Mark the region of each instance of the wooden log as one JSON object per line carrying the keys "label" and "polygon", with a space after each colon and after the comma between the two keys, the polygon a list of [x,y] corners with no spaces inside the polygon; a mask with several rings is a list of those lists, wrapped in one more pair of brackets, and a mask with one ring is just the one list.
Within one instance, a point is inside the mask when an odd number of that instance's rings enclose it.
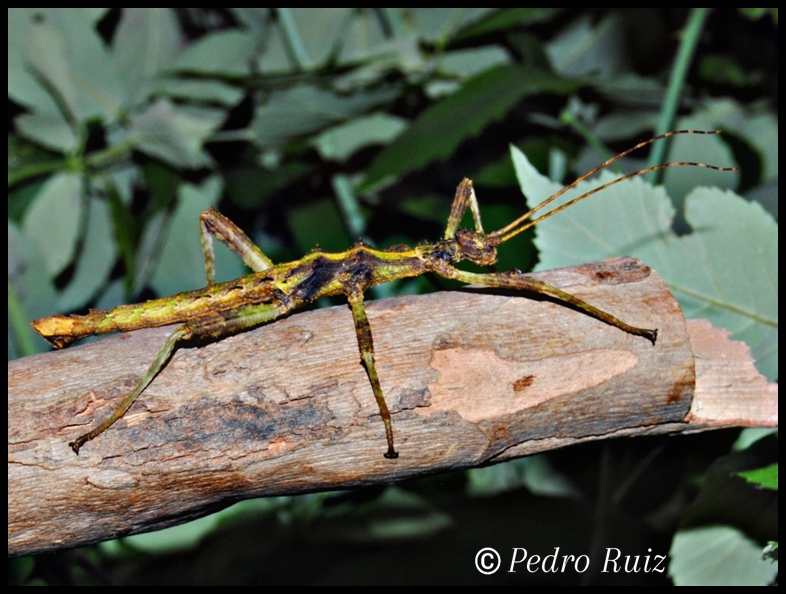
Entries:
{"label": "wooden log", "polygon": [[[391,411],[399,459],[385,460],[384,428],[365,372],[360,363],[351,312],[344,306],[299,313],[244,333],[199,347],[181,348],[123,418],[75,455],[67,443],[105,419],[147,368],[172,328],[143,330],[9,363],[8,491],[9,555],[34,554],[177,525],[245,498],[354,487],[478,465],[606,437],[698,430],[721,426],[776,426],[778,389],[757,376],[748,355],[738,349],[734,355],[740,362],[732,380],[723,376],[725,367],[708,365],[718,334],[702,343],[703,366],[695,367],[693,347],[680,308],[658,275],[635,259],[620,258],[536,275],[637,326],[659,329],[656,346],[548,298],[469,290],[367,302],[381,384]],[[726,390],[723,403],[708,407],[696,402],[694,390],[712,399],[695,372],[712,369],[711,387],[735,380],[749,382],[748,403],[729,418],[721,418],[738,393]]]}

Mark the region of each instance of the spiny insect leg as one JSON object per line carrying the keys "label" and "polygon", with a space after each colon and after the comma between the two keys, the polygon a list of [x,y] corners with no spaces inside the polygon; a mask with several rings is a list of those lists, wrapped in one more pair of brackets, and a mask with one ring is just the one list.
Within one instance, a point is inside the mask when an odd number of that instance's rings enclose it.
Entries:
{"label": "spiny insect leg", "polygon": [[249,237],[234,223],[226,217],[212,208],[200,214],[200,225],[201,239],[204,256],[207,281],[207,286],[212,286],[215,282],[215,260],[213,246],[213,237],[225,244],[242,259],[247,266],[256,272],[260,272],[272,267],[273,263]]}
{"label": "spiny insect leg", "polygon": [[444,239],[450,240],[455,238],[456,232],[468,205],[469,206],[473,216],[476,232],[480,234],[484,233],[477,199],[472,181],[468,178],[464,178],[457,187],[455,196],[453,201],[444,236]]}
{"label": "spiny insect leg", "polygon": [[473,273],[459,270],[450,266],[446,266],[436,272],[443,276],[470,284],[478,284],[493,287],[513,289],[546,295],[567,303],[608,324],[616,327],[630,334],[646,338],[654,345],[657,338],[657,329],[648,329],[635,327],[577,297],[554,286],[532,277],[521,274],[503,273]]}
{"label": "spiny insect leg", "polygon": [[361,358],[371,384],[385,428],[388,450],[384,455],[385,458],[392,459],[398,458],[398,454],[394,448],[393,434],[391,416],[383,394],[375,366],[373,342],[370,325],[364,308],[362,291],[356,290],[348,294],[348,299],[353,315]]}
{"label": "spiny insect leg", "polygon": [[110,417],[94,429],[72,441],[69,445],[77,455],[81,447],[88,441],[93,439],[102,433],[123,416],[138,397],[148,386],[166,364],[174,351],[176,345],[180,340],[189,338],[193,335],[191,329],[187,324],[177,328],[168,338],[159,352],[156,358],[139,382],[114,411]]}

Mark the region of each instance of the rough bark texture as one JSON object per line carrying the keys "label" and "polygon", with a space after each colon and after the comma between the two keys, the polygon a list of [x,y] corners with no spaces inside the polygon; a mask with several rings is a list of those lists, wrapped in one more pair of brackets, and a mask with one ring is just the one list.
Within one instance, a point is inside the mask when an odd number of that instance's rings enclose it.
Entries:
{"label": "rough bark texture", "polygon": [[352,317],[346,306],[305,312],[212,344],[180,350],[121,420],[74,455],[67,443],[105,418],[146,370],[171,328],[144,330],[9,363],[8,491],[9,555],[38,553],[156,529],[186,521],[244,498],[359,486],[512,458],[584,441],[618,436],[688,431],[727,426],[777,426],[777,390],[756,373],[746,349],[707,324],[692,324],[688,332],[681,310],[658,275],[634,259],[616,259],[537,275],[634,325],[659,330],[656,346],[551,300],[468,291],[399,298],[367,303],[380,379],[391,412],[399,459],[385,460],[384,428],[365,372],[360,364]]}

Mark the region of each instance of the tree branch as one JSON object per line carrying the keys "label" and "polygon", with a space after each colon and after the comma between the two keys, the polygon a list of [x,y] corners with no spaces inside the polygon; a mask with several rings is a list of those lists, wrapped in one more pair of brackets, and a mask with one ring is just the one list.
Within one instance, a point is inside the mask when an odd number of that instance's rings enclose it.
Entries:
{"label": "tree branch", "polygon": [[358,353],[352,316],[345,306],[297,314],[251,331],[196,348],[181,348],[123,418],[75,455],[67,443],[107,417],[150,364],[171,328],[144,330],[9,363],[8,443],[9,555],[31,554],[95,542],[181,523],[245,498],[352,487],[493,462],[591,440],[617,436],[701,430],[721,426],[777,426],[777,390],[756,373],[744,346],[729,342],[707,324],[691,324],[688,332],[680,309],[658,275],[635,260],[621,258],[536,275],[635,325],[659,330],[656,346],[549,299],[466,291],[397,298],[367,303],[380,379],[391,412],[399,459],[386,460],[383,424]]}

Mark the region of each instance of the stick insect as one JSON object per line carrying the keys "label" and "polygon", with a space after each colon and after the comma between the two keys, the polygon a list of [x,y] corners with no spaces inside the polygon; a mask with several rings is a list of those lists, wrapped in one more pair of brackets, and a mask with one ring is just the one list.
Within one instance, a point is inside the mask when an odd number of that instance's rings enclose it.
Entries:
{"label": "stick insect", "polygon": [[[666,133],[642,142],[602,163],[501,229],[487,234],[483,229],[479,208],[472,181],[466,178],[458,185],[443,237],[439,242],[410,248],[374,249],[359,241],[351,248],[341,253],[326,253],[316,249],[297,261],[276,265],[235,224],[212,208],[201,214],[200,222],[207,281],[205,288],[110,310],[92,310],[86,315],[55,315],[32,322],[32,327],[56,348],[63,348],[86,336],[175,324],[180,324],[169,336],[148,370],[107,419],[69,444],[77,455],[85,443],[97,437],[120,419],[165,366],[180,342],[192,339],[218,339],[273,320],[301,306],[324,296],[343,294],[347,297],[354,321],[361,361],[365,369],[383,421],[387,443],[386,459],[397,459],[390,411],[385,400],[376,368],[372,334],[364,304],[364,293],[369,287],[396,279],[418,276],[428,272],[466,283],[542,294],[574,307],[620,330],[655,343],[658,330],[631,326],[613,315],[545,282],[523,275],[517,271],[476,273],[458,269],[455,264],[466,260],[482,267],[492,266],[497,260],[498,246],[554,214],[617,183],[652,171],[681,166],[703,167],[721,171],[733,169],[694,162],[673,162],[652,166],[620,177],[538,216],[533,216],[580,182],[634,151],[660,140],[682,134],[715,134],[719,131],[680,130]],[[234,251],[255,272],[229,282],[215,284],[214,237]],[[475,231],[458,228],[467,208],[471,210]]]}

